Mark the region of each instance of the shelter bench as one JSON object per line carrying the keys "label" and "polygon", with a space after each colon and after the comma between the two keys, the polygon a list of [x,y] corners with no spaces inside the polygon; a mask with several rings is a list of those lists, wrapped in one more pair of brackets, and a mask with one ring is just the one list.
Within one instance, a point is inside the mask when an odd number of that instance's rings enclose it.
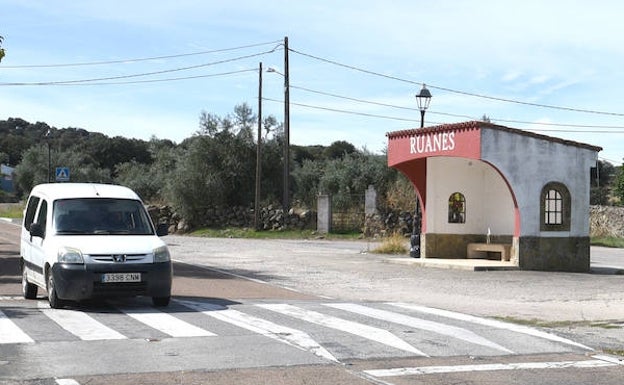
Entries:
{"label": "shelter bench", "polygon": [[489,253],[499,253],[501,261],[510,261],[511,244],[482,243],[469,243],[467,246],[467,258],[487,258]]}

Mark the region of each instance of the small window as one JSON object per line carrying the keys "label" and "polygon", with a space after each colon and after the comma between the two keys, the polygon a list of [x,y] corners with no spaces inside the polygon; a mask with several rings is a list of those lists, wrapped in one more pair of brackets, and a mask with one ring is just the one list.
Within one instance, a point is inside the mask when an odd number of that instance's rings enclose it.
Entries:
{"label": "small window", "polygon": [[37,223],[42,226],[43,232],[43,238],[45,238],[45,234],[47,222],[47,201],[43,200],[41,203],[38,214],[36,222]]}
{"label": "small window", "polygon": [[448,223],[465,223],[466,217],[466,203],[464,195],[458,192],[454,192],[449,198],[448,203]]}
{"label": "small window", "polygon": [[30,226],[34,221],[37,207],[39,203],[40,199],[39,197],[35,196],[31,196],[31,197],[28,202],[25,215],[23,222],[23,224],[26,229],[26,230],[30,230]]}
{"label": "small window", "polygon": [[569,191],[563,184],[555,182],[550,182],[542,189],[541,200],[541,231],[570,231],[571,201]]}

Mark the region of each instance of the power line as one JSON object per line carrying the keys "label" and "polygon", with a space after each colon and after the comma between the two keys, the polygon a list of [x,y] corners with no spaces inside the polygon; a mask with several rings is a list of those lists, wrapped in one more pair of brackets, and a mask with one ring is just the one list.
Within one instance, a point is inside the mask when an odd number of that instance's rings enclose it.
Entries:
{"label": "power line", "polygon": [[[336,98],[374,105],[410,111],[419,111],[417,108],[401,106],[367,100],[331,93],[294,85],[290,85],[291,88],[302,90],[308,92]],[[502,122],[526,124],[566,127],[589,128],[622,129],[624,129],[624,126],[585,125],[575,124],[551,123],[543,122],[545,123],[535,122],[489,118],[492,120],[498,122]],[[441,112],[429,111],[430,114],[462,118],[466,118],[472,120],[480,120],[472,116]],[[621,133],[623,132],[603,131],[591,131],[569,130],[570,133],[571,132],[614,133]],[[566,132],[567,130],[539,130],[542,131],[559,131]]]}
{"label": "power line", "polygon": [[125,64],[137,62],[149,61],[167,59],[194,56],[232,51],[280,43],[280,41],[272,41],[270,42],[260,43],[241,46],[228,48],[218,49],[188,53],[176,54],[151,57],[114,60],[108,61],[81,62],[73,63],[45,64],[38,64],[16,65],[10,66],[3,65],[2,69],[44,68],[72,67],[83,66],[90,66],[116,64]]}
{"label": "power line", "polygon": [[158,71],[143,73],[127,75],[108,77],[61,81],[37,82],[33,82],[29,83],[25,82],[15,83],[0,83],[0,86],[38,86],[61,85],[72,85],[84,83],[89,83],[112,80],[125,79],[169,73],[189,70],[220,64],[241,60],[264,55],[274,52],[276,48],[272,49],[272,50],[223,60],[213,62],[190,66]]}
{"label": "power line", "polygon": [[[426,85],[431,88],[462,95],[480,98],[502,102],[512,103],[537,107],[584,113],[606,115],[624,117],[624,113],[620,113],[585,109],[567,107],[527,102],[473,93],[453,89],[429,84]],[[398,81],[421,86],[424,84],[422,83],[385,74],[360,68],[355,66],[345,64],[332,60],[313,55],[290,48],[288,50],[297,54],[334,65],[372,75]]]}
{"label": "power line", "polygon": [[[413,122],[419,122],[420,120],[406,118],[396,117],[366,113],[339,109],[327,107],[311,105],[302,103],[292,102],[291,100],[290,104],[298,106],[303,107],[320,110],[335,112],[348,114],[362,116],[378,118],[393,120]],[[262,100],[270,101],[273,102],[282,103],[284,102],[279,100],[268,98],[264,98],[263,96]]]}
{"label": "power line", "polygon": [[[251,69],[247,69],[211,74],[200,75],[170,78],[154,79],[136,80],[128,81],[106,82],[96,82],[74,83],[69,84],[67,83],[49,84],[56,86],[91,86],[114,85],[136,84],[147,83],[151,83],[164,82],[186,80],[194,79],[215,77],[231,75],[240,73],[251,72],[257,72],[256,67]],[[15,83],[10,85],[20,85]],[[24,84],[27,85],[35,85],[33,84]],[[1,82],[0,86],[3,85]]]}

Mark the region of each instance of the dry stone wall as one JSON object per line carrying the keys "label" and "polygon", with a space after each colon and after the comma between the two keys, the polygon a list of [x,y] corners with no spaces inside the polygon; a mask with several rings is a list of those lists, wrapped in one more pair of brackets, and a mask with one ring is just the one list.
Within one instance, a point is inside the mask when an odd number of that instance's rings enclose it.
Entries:
{"label": "dry stone wall", "polygon": [[[397,233],[408,236],[412,233],[413,225],[413,212],[394,210],[381,213],[377,212],[366,216],[364,227],[362,231],[366,237],[378,237]],[[316,229],[317,215],[314,211],[291,209],[285,219],[282,209],[270,206],[261,209],[260,217],[261,229],[266,230],[280,230],[285,228],[296,229]],[[590,236],[595,237],[602,237],[607,236],[624,238],[624,207],[604,206],[590,206]],[[214,207],[206,210],[204,222],[199,227],[253,227],[254,221],[254,214],[253,209],[242,207],[223,208]],[[169,223],[170,233],[184,233],[191,230],[190,226],[169,206],[148,206],[150,214],[155,223]]]}
{"label": "dry stone wall", "polygon": [[614,206],[590,206],[590,236],[595,237],[615,237],[624,238],[624,207]]}

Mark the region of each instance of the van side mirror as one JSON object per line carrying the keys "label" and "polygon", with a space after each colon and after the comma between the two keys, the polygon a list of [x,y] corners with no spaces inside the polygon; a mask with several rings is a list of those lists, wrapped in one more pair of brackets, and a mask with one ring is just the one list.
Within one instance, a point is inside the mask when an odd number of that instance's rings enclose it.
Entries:
{"label": "van side mirror", "polygon": [[30,226],[30,230],[29,230],[31,237],[41,237],[43,238],[45,233],[43,228],[41,224],[37,223],[32,223]]}
{"label": "van side mirror", "polygon": [[168,224],[164,223],[159,223],[157,226],[156,232],[157,236],[164,236],[168,235]]}

